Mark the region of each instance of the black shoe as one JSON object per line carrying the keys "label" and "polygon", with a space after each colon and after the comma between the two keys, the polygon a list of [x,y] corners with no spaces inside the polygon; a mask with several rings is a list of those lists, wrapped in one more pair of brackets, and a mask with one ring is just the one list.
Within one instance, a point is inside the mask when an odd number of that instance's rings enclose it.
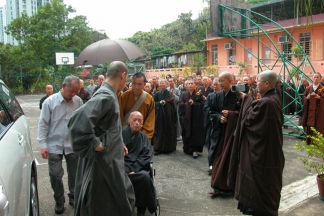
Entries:
{"label": "black shoe", "polygon": [[74,209],[74,198],[70,197],[72,198],[69,198],[69,203]]}
{"label": "black shoe", "polygon": [[220,190],[220,193],[224,195],[233,195],[233,191],[231,190]]}
{"label": "black shoe", "polygon": [[145,214],[146,208],[144,207],[145,208],[141,207],[137,207],[137,216],[144,216]]}
{"label": "black shoe", "polygon": [[55,208],[55,213],[58,214],[63,214],[65,211],[64,203],[56,203]]}

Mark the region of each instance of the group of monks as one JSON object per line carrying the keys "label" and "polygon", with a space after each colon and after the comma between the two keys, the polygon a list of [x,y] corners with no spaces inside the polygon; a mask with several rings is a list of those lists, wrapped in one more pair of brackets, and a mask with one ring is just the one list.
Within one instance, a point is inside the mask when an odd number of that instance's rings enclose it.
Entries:
{"label": "group of monks", "polygon": [[[154,77],[147,81],[143,73],[135,73],[128,87],[118,93],[118,101],[120,109],[120,119],[124,127],[128,126],[128,118],[131,112],[139,111],[143,116],[142,132],[146,134],[153,147],[155,155],[176,151],[177,139],[181,138],[183,143],[183,152],[197,158],[205,145],[208,150],[208,171],[211,175],[211,185],[212,189],[210,193],[212,197],[233,194],[238,201],[238,208],[243,214],[262,215],[278,215],[282,184],[282,176],[285,160],[282,148],[283,139],[282,132],[283,119],[282,110],[282,87],[278,90],[278,84],[280,80],[275,72],[270,70],[262,72],[257,76],[245,77],[237,83],[234,75],[226,71],[221,73],[216,77],[201,77],[194,74],[189,77],[176,80],[169,75],[165,79]],[[318,72],[313,75],[313,84],[304,89],[302,118],[303,125],[307,134],[311,134],[310,127],[314,127],[324,134],[323,118],[321,110],[324,104],[324,86],[320,84],[321,76]],[[246,91],[237,91],[232,87],[239,83],[245,86]],[[287,114],[296,112],[287,108]],[[288,88],[293,86],[289,83]]]}

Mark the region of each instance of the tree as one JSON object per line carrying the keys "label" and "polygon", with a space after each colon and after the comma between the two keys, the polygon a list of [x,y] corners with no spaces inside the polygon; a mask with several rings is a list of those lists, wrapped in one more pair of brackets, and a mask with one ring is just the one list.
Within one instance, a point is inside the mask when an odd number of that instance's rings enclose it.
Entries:
{"label": "tree", "polygon": [[6,33],[11,35],[19,42],[22,53],[28,53],[28,56],[33,58],[39,66],[45,67],[50,66],[55,66],[55,52],[73,52],[77,55],[85,47],[92,42],[91,37],[92,29],[87,26],[87,19],[83,16],[76,16],[73,18],[68,18],[70,13],[76,12],[71,6],[66,6],[63,2],[63,0],[52,0],[51,2],[39,7],[37,13],[29,17],[25,14],[11,22],[6,29]]}
{"label": "tree", "polygon": [[202,67],[206,66],[206,56],[204,54],[198,53],[199,54],[195,54],[191,57],[190,66],[193,70],[194,68],[194,72],[198,75],[201,75],[201,71]]}
{"label": "tree", "polygon": [[[175,50],[172,52],[178,52],[182,50],[193,51],[201,49],[205,44],[201,42],[205,37],[205,25],[199,19],[195,20],[192,19],[192,13],[191,12],[187,13],[181,13],[176,21],[164,25],[159,29],[154,29],[149,32],[144,32],[140,31],[135,33],[132,38],[128,38],[128,40],[136,44],[150,55],[169,54],[171,50]],[[209,15],[209,10],[205,9],[204,16],[207,12]],[[193,50],[188,50],[189,47],[194,48]]]}
{"label": "tree", "polygon": [[171,54],[175,52],[175,50],[169,47],[160,46],[156,46],[152,48],[151,55],[153,56],[167,54]]}

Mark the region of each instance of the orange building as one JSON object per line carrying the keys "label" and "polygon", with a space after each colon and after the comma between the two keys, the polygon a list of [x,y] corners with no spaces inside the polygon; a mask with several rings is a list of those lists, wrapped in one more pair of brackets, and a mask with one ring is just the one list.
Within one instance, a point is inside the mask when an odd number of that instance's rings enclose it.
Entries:
{"label": "orange building", "polygon": [[[284,28],[281,29],[272,22],[262,23],[261,28],[256,27],[252,21],[249,28],[247,27],[249,33],[248,37],[239,38],[236,33],[242,33],[243,30],[238,26],[228,24],[227,37],[211,36],[204,40],[207,45],[207,65],[219,65],[219,71],[228,71],[236,75],[249,75],[256,74],[261,71],[270,68],[279,73],[282,68],[282,59],[277,57],[281,54],[290,64],[298,65],[303,63],[301,57],[293,54],[292,48],[298,43],[302,46],[307,57],[310,61],[300,68],[307,76],[316,71],[324,73],[324,52],[323,48],[324,36],[324,12],[321,7],[313,8],[313,16],[307,17],[299,14],[295,12],[295,0],[280,1],[276,0],[272,0],[265,4],[254,5],[251,10],[266,16],[270,16],[275,21]],[[321,4],[321,0],[315,0],[313,7],[319,6],[316,4]],[[290,33],[292,37],[286,34],[284,29]],[[246,67],[242,69],[238,64],[240,64]],[[252,20],[257,17],[252,15]],[[233,35],[229,34],[232,30]],[[211,18],[214,18],[212,13]]]}
{"label": "orange building", "polygon": [[[250,7],[243,3],[236,4],[236,9],[232,11],[230,9],[222,14],[220,13],[219,4],[227,4],[227,0],[211,0],[211,32],[205,40],[207,49],[206,56],[207,62],[207,66],[217,66],[218,73],[225,71],[232,73],[239,77],[245,75],[253,75],[267,69],[273,69],[279,74],[286,73],[286,71],[296,67],[307,75],[311,75],[316,70],[324,75],[324,10],[322,4],[322,0],[314,0],[312,7],[312,16],[305,16],[306,12],[305,8],[298,6],[303,2],[300,0],[270,0],[265,3],[253,5],[250,10],[254,13],[243,12],[240,15],[241,10]],[[164,68],[161,70],[157,69],[153,70],[146,70],[147,77],[160,76],[162,74],[176,74],[184,77],[184,68]],[[293,50],[297,43],[304,49],[304,56],[294,54]],[[249,17],[243,21],[244,16]],[[255,14],[254,12],[262,15],[260,16]],[[283,67],[286,67],[283,73]],[[221,18],[225,19],[220,22]],[[244,23],[245,29],[242,28]],[[224,24],[220,27],[220,23]]]}

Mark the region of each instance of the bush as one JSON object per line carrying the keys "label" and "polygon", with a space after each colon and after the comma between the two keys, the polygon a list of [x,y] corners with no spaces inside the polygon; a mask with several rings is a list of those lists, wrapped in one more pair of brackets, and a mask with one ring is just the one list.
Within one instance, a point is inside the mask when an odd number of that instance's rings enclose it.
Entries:
{"label": "bush", "polygon": [[324,174],[324,138],[322,134],[315,129],[315,128],[311,127],[312,132],[313,130],[313,135],[311,136],[306,136],[308,137],[312,140],[312,144],[308,145],[305,141],[301,142],[297,142],[294,148],[306,153],[308,157],[298,157],[299,160],[302,161],[307,171],[313,172],[315,171],[318,175],[323,174]]}

